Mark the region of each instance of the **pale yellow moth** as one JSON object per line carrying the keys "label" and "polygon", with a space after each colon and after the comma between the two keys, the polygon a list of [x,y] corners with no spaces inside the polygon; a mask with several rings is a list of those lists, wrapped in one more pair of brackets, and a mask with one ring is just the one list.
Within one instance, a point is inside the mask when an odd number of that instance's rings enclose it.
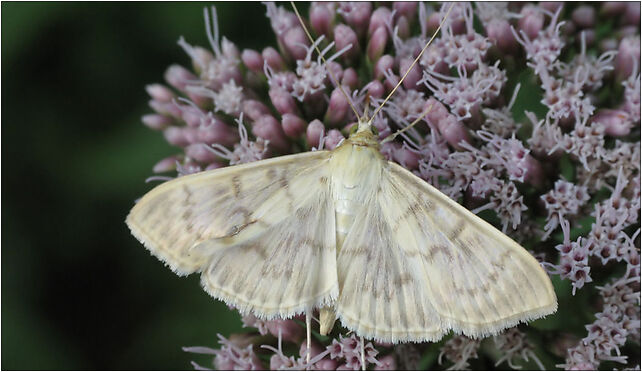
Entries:
{"label": "pale yellow moth", "polygon": [[364,113],[352,135],[332,151],[323,150],[285,156],[183,176],[155,187],[134,206],[126,220],[132,234],[180,276],[200,272],[202,285],[209,294],[235,307],[242,313],[251,313],[263,319],[288,318],[304,312],[309,315],[313,309],[320,309],[321,334],[329,332],[337,318],[348,329],[363,337],[388,342],[437,341],[451,330],[472,337],[496,334],[505,328],[555,312],[557,301],[550,279],[534,258],[514,241],[398,164],[385,160],[379,151],[380,144],[372,130],[371,119]]}

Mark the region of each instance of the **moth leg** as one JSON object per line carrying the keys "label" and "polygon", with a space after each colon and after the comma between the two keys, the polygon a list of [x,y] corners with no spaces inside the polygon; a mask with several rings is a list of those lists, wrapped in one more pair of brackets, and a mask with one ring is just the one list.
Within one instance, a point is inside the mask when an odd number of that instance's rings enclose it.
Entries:
{"label": "moth leg", "polygon": [[364,340],[362,336],[360,336],[360,351],[361,363],[362,371],[365,371],[366,369],[365,359],[365,355]]}
{"label": "moth leg", "polygon": [[311,351],[311,315],[309,311],[307,311],[306,314],[306,339],[307,337],[306,344],[307,349],[306,352],[306,364],[310,365]]}
{"label": "moth leg", "polygon": [[326,306],[319,309],[319,313],[320,333],[322,335],[326,335],[332,331],[334,324],[336,320],[336,313],[334,308]]}

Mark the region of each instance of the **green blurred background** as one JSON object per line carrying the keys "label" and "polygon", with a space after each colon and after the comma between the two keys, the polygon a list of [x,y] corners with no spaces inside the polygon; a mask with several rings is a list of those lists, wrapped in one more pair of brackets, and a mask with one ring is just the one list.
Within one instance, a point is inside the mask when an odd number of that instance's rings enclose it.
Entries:
{"label": "green blurred background", "polygon": [[[154,185],[144,183],[156,161],[173,153],[160,134],[147,129],[140,122],[141,115],[149,112],[144,85],[162,80],[164,70],[172,63],[189,64],[189,58],[176,43],[181,34],[188,42],[208,47],[203,18],[203,3],[2,3],[2,319],[2,369],[190,369],[190,355],[181,351],[180,346],[217,345],[216,333],[228,334],[242,327],[239,317],[201,290],[197,276],[181,279],[151,256],[129,233],[123,220],[135,200]],[[221,33],[243,48],[261,48],[276,43],[262,4],[258,3],[217,3]]]}

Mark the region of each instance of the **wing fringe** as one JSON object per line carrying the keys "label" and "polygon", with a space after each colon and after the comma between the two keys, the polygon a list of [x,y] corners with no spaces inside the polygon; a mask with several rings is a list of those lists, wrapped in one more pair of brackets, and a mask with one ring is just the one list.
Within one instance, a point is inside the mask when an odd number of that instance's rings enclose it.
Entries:
{"label": "wing fringe", "polygon": [[357,321],[339,312],[337,314],[343,326],[367,339],[385,343],[428,342],[436,342],[442,339],[445,334],[451,331],[457,334],[461,334],[474,339],[479,339],[500,334],[505,330],[521,323],[527,323],[534,320],[542,318],[557,311],[557,301],[551,305],[520,313],[511,316],[491,323],[475,325],[461,325],[461,322],[455,321],[448,322],[449,319],[441,323],[440,328],[447,330],[443,332],[427,332],[424,330],[405,330],[401,331],[389,330],[385,331],[378,329],[369,327],[362,325]]}

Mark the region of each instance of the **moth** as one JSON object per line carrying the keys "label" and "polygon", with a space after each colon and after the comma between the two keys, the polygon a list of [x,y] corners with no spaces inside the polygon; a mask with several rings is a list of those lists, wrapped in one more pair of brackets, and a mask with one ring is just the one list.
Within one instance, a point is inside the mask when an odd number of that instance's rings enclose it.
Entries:
{"label": "moth", "polygon": [[188,175],[161,184],[142,197],[127,216],[126,222],[134,236],[152,253],[179,275],[200,273],[202,286],[210,295],[238,309],[265,319],[286,318],[320,309],[320,332],[327,335],[337,318],[348,329],[365,338],[394,343],[436,341],[452,330],[471,337],[481,337],[497,333],[508,327],[556,312],[557,301],[550,279],[534,258],[517,243],[400,165],[386,160],[380,153],[380,143],[373,130],[372,118],[365,114],[360,117],[353,133],[332,151],[321,150],[285,156]]}

